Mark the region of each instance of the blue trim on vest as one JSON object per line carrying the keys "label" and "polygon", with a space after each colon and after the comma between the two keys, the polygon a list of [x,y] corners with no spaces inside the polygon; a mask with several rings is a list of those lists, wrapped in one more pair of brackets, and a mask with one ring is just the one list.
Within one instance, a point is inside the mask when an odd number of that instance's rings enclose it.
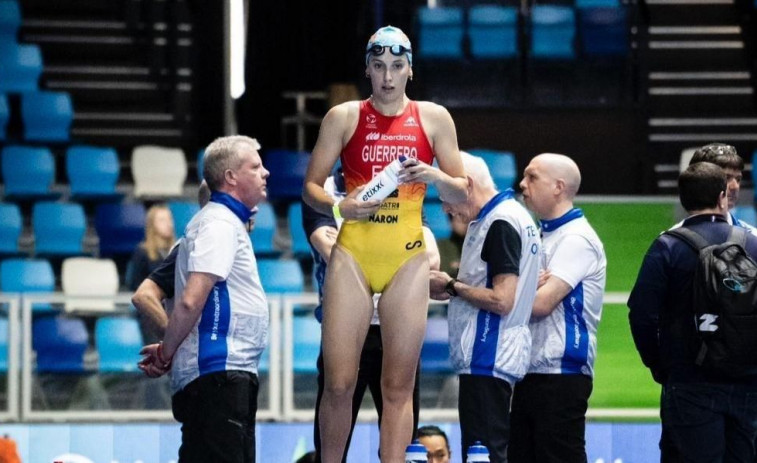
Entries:
{"label": "blue trim on vest", "polygon": [[565,351],[563,356],[561,369],[563,374],[581,374],[582,367],[588,363],[588,357],[589,339],[587,326],[584,317],[584,296],[583,283],[580,283],[563,299],[562,304],[564,309],[565,327]]}
{"label": "blue trim on vest", "polygon": [[486,376],[493,376],[499,340],[499,328],[502,316],[485,310],[479,310],[477,316],[476,334],[472,351],[471,368],[471,374]]}
{"label": "blue trim on vest", "polygon": [[199,341],[198,346],[198,360],[199,374],[204,375],[212,372],[225,370],[228,353],[227,344],[231,315],[230,299],[226,281],[218,281],[211,290],[205,303],[198,328]]}
{"label": "blue trim on vest", "polygon": [[254,213],[240,201],[228,194],[222,192],[214,191],[211,194],[210,201],[226,206],[232,212],[238,217],[243,224],[246,224]]}
{"label": "blue trim on vest", "polygon": [[573,208],[567,212],[562,216],[558,218],[549,220],[542,220],[540,223],[542,230],[546,232],[551,232],[557,229],[563,225],[573,220],[583,217],[584,215],[581,209],[577,208]]}
{"label": "blue trim on vest", "polygon": [[479,212],[475,220],[480,220],[484,217],[493,209],[499,204],[504,201],[508,199],[512,199],[514,196],[514,190],[511,188],[509,188],[504,191],[497,194],[485,204]]}

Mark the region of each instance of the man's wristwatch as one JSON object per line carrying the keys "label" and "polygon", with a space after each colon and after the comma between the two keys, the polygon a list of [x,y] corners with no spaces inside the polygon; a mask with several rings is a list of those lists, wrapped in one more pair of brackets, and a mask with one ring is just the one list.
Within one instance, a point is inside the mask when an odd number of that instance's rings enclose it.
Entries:
{"label": "man's wristwatch", "polygon": [[458,294],[454,286],[457,281],[455,278],[451,278],[445,286],[445,290],[447,294],[448,294],[452,297],[456,297],[459,295]]}

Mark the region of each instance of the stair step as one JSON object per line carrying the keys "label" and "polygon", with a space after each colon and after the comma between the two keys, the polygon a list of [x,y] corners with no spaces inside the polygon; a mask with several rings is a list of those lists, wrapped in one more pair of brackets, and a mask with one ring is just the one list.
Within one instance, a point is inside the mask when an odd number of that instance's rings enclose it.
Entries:
{"label": "stair step", "polygon": [[653,133],[648,136],[649,142],[690,142],[709,143],[713,140],[719,140],[727,143],[739,141],[744,142],[757,142],[757,133]]}
{"label": "stair step", "polygon": [[689,81],[697,80],[702,81],[727,81],[731,80],[736,81],[747,80],[751,79],[751,73],[747,71],[734,71],[732,72],[652,72],[648,74],[649,80],[654,81],[676,81],[674,80]]}
{"label": "stair step", "polygon": [[702,41],[687,41],[683,40],[669,41],[654,40],[649,42],[649,48],[655,50],[660,50],[664,49],[671,50],[687,50],[694,49],[698,50],[725,49],[744,49],[744,42],[739,40]]}
{"label": "stair step", "polygon": [[744,87],[650,87],[648,90],[649,95],[654,96],[676,96],[705,95],[709,96],[714,95],[753,95],[753,87],[742,86]]}
{"label": "stair step", "polygon": [[726,126],[728,127],[741,126],[757,126],[757,117],[755,118],[651,118],[648,123],[650,127],[692,127],[696,128],[703,127]]}
{"label": "stair step", "polygon": [[648,31],[650,35],[730,35],[741,34],[741,26],[726,25],[706,26],[686,25],[684,26],[649,26]]}

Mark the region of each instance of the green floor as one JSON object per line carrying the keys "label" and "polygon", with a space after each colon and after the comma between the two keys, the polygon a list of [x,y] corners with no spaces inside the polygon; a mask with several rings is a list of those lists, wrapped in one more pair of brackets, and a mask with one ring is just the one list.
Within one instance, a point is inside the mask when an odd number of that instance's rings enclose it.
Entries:
{"label": "green floor", "polygon": [[660,387],[652,380],[651,375],[641,361],[633,343],[629,327],[627,306],[620,304],[606,304],[604,308],[598,332],[598,344],[595,368],[594,388],[590,401],[590,408],[655,408],[659,406]]}

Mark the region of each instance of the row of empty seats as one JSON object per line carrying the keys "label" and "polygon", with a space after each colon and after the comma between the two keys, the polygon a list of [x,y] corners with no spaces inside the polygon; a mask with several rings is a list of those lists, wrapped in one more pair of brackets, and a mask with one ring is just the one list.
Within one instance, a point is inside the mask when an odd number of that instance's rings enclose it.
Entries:
{"label": "row of empty seats", "polygon": [[599,6],[600,0],[590,0],[591,6],[575,8],[562,5],[533,5],[529,15],[522,18],[517,7],[490,5],[476,5],[467,12],[459,7],[423,7],[418,10],[418,41],[417,52],[419,59],[431,59],[460,60],[466,57],[464,43],[467,38],[471,58],[480,60],[513,58],[519,55],[523,47],[519,42],[519,21],[525,21],[523,29],[529,37],[525,47],[527,54],[535,59],[574,59],[580,56],[626,56],[629,49],[629,32],[626,9],[616,4]]}
{"label": "row of empty seats", "polygon": [[[56,176],[55,157],[48,147],[35,147],[16,145],[10,145],[2,149],[0,162],[6,200],[52,198],[61,195],[52,191]],[[72,199],[77,200],[99,199],[106,201],[119,200],[123,195],[117,192],[117,184],[120,173],[120,166],[117,152],[113,148],[73,145],[66,150],[66,168]],[[183,195],[183,189],[187,174],[187,164],[182,150],[175,148],[166,148],[154,146],[138,146],[132,151],[131,168],[134,185],[134,195],[138,197],[179,197]]]}

